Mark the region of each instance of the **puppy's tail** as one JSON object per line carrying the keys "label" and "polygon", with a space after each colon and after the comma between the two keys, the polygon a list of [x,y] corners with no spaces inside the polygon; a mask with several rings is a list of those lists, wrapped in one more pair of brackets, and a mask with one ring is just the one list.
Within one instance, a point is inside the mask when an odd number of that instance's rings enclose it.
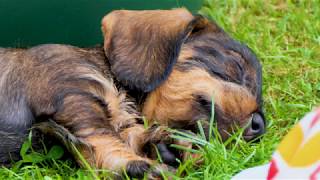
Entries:
{"label": "puppy's tail", "polygon": [[66,148],[76,159],[80,165],[85,166],[86,162],[82,162],[81,157],[79,157],[79,152],[87,152],[84,154],[88,154],[91,156],[89,157],[84,158],[89,161],[88,164],[93,164],[94,160],[94,156],[93,149],[89,144],[85,143],[82,139],[75,136],[67,129],[53,121],[54,120],[48,120],[50,121],[41,122],[33,125],[33,128],[40,131],[42,133],[47,136],[52,137],[56,139],[63,144]]}

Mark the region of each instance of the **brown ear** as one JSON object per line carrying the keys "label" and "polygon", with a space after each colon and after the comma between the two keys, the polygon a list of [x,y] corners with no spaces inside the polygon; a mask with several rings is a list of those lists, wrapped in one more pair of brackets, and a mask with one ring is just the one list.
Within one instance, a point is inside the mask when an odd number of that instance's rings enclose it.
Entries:
{"label": "brown ear", "polygon": [[170,73],[178,57],[181,46],[188,35],[193,29],[196,19],[192,14],[185,9],[176,9],[174,10],[158,10],[136,11],[118,10],[112,12],[104,17],[102,21],[102,29],[104,36],[104,46],[106,55],[110,63],[112,71],[116,77],[123,85],[135,90],[146,92],[151,91],[158,86],[161,82],[165,80]]}

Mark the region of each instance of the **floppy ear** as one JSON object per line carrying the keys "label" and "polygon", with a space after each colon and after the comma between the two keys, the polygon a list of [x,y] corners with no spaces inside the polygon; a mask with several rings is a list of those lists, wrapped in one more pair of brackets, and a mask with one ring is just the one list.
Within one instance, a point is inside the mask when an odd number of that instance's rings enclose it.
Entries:
{"label": "floppy ear", "polygon": [[147,92],[151,91],[167,78],[171,71],[178,57],[181,46],[190,32],[191,32],[197,19],[189,12],[185,9],[177,9],[173,10],[160,10],[132,11],[122,10],[114,11],[104,17],[102,21],[102,29],[104,36],[104,49],[111,66],[111,70],[119,81],[124,85],[132,89]]}

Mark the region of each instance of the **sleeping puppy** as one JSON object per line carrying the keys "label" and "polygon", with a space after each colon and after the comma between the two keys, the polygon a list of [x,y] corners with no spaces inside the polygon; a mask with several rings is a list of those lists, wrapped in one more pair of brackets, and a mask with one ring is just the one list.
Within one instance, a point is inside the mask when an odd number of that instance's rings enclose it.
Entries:
{"label": "sleeping puppy", "polygon": [[229,36],[215,23],[201,16],[194,16],[184,9],[179,9],[168,11],[115,11],[104,17],[102,21],[102,30],[104,34],[104,49],[112,71],[115,77],[128,92],[136,99],[142,113],[148,120],[174,128],[189,129],[194,130],[197,120],[209,121],[211,114],[212,96],[214,100],[215,120],[222,138],[226,139],[235,127],[247,127],[244,133],[245,140],[252,140],[265,132],[265,122],[262,107],[262,84],[261,65],[252,51],[245,45],[234,40]]}
{"label": "sleeping puppy", "polygon": [[119,172],[123,170],[131,177],[142,177],[145,172],[159,173],[159,170],[166,169],[166,165],[159,165],[152,169],[151,167],[155,162],[146,156],[143,151],[148,143],[167,142],[169,135],[162,126],[145,129],[137,121],[138,115],[122,89],[124,89],[137,100],[138,108],[150,122],[179,129],[194,130],[197,119],[208,120],[211,112],[211,97],[214,96],[215,110],[215,118],[219,131],[225,139],[235,126],[246,127],[244,135],[246,139],[250,140],[262,134],[265,126],[262,110],[261,85],[261,66],[249,48],[233,40],[217,25],[200,16],[194,16],[184,9],[175,10],[133,11],[114,11],[103,18],[102,29],[104,36],[104,47],[87,49],[64,45],[42,45],[27,49],[0,49],[0,104],[0,163],[6,163],[16,158],[22,143],[33,125],[46,133],[59,138],[72,153],[74,143],[86,160],[93,166]]}

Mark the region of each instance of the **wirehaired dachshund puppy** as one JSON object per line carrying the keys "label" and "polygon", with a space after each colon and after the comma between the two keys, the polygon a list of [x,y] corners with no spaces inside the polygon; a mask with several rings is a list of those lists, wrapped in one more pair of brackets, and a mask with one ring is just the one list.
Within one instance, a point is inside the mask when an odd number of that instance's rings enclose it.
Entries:
{"label": "wirehaired dachshund puppy", "polygon": [[[261,85],[261,67],[254,53],[246,46],[232,39],[215,23],[201,16],[194,16],[185,9],[169,10],[129,11],[124,10],[114,11],[104,17],[102,21],[102,29],[104,37],[104,46],[100,48],[81,48],[65,45],[48,44],[25,49],[0,49],[0,141],[0,163],[7,163],[16,158],[22,143],[33,126],[37,127],[43,132],[57,137],[72,151],[71,143],[75,144],[85,159],[97,168],[102,168],[119,172],[125,169],[128,175],[139,178],[146,172],[150,172],[151,166],[156,163],[144,154],[143,147],[150,142],[156,143],[170,139],[169,134],[164,127],[192,130],[196,130],[196,121],[201,120],[210,120],[212,99],[214,99],[215,120],[221,136],[225,139],[232,133],[235,127],[245,127],[244,136],[245,140],[251,140],[265,132],[265,124],[262,108]],[[142,114],[150,123],[160,125],[145,129],[137,120]],[[136,100],[137,107],[126,97],[126,92]],[[168,168],[164,165],[157,165],[153,172]]]}

